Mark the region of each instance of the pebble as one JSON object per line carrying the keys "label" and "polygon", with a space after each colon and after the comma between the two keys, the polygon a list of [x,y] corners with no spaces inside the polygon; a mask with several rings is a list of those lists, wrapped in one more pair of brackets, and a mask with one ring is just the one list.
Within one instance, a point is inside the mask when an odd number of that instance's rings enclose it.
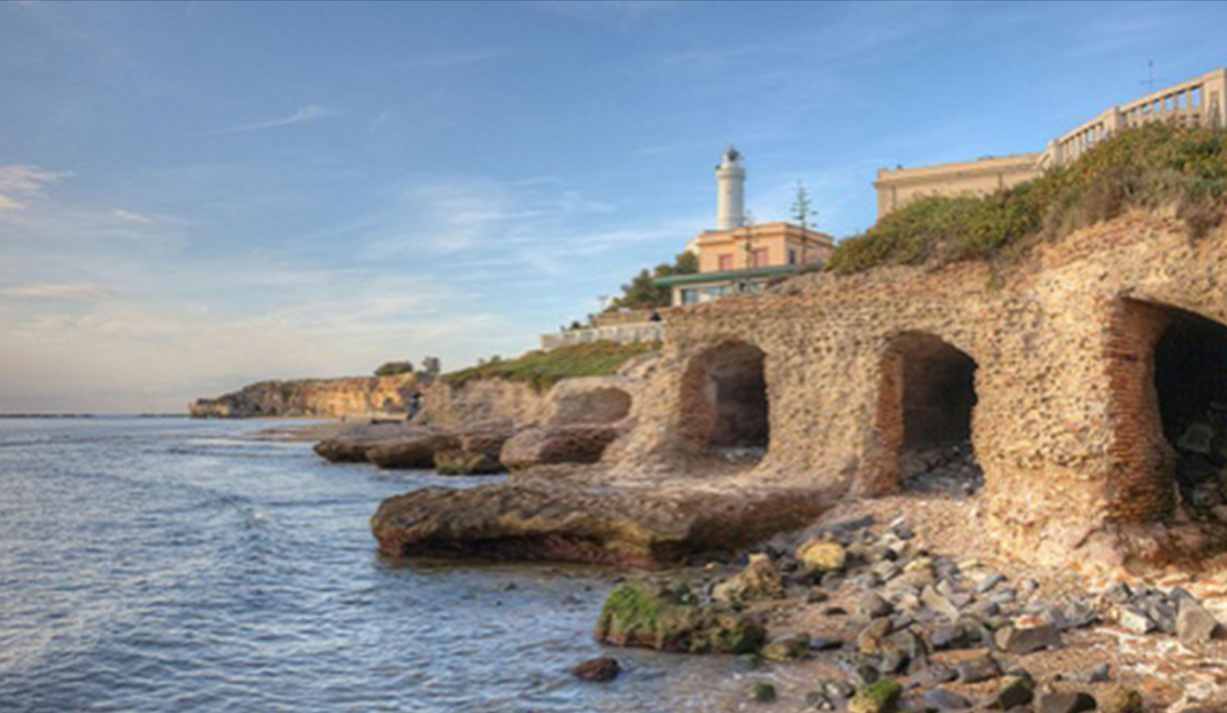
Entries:
{"label": "pebble", "polygon": [[957,666],[958,680],[963,683],[978,683],[1000,677],[1002,673],[1000,667],[994,659],[986,655],[982,655],[975,658],[964,661]]}
{"label": "pebble", "polygon": [[1145,612],[1139,611],[1131,607],[1122,607],[1118,610],[1117,621],[1124,629],[1136,634],[1144,635],[1154,631],[1157,627],[1155,623]]}
{"label": "pebble", "polygon": [[811,651],[829,651],[841,649],[845,643],[843,640],[835,638],[815,638],[810,640],[810,647]]}
{"label": "pebble", "polygon": [[873,619],[888,616],[893,612],[894,608],[891,604],[876,593],[871,592],[862,598],[858,604],[858,613],[863,617]]}
{"label": "pebble", "polygon": [[976,588],[977,593],[982,594],[986,594],[1008,579],[1005,575],[998,573],[985,578]]}
{"label": "pebble", "polygon": [[1084,713],[1095,709],[1097,705],[1095,698],[1085,692],[1066,692],[1062,693],[1049,693],[1040,698],[1037,708],[1036,713]]}
{"label": "pebble", "polygon": [[1059,630],[1051,624],[1045,623],[1036,626],[1025,627],[1014,625],[1003,628],[997,631],[993,637],[998,649],[1004,652],[1019,655],[1024,655],[1048,648],[1059,648],[1062,642]]}
{"label": "pebble", "polygon": [[777,693],[774,685],[766,681],[757,681],[752,684],[751,691],[751,696],[754,701],[761,703],[767,703],[772,702],[777,698]]}
{"label": "pebble", "polygon": [[1177,634],[1181,642],[1186,645],[1207,642],[1222,636],[1222,627],[1212,614],[1192,598],[1187,598],[1180,601],[1177,623]]}
{"label": "pebble", "polygon": [[942,663],[935,663],[911,675],[907,680],[907,688],[932,686],[955,681],[959,676],[954,670]]}
{"label": "pebble", "polygon": [[961,695],[938,688],[928,691],[924,695],[924,701],[926,705],[942,710],[958,710],[971,708],[973,705],[972,701]]}
{"label": "pebble", "polygon": [[1025,673],[1021,675],[1012,675],[1006,678],[1002,687],[987,703],[985,707],[991,710],[999,710],[1008,711],[1017,707],[1026,705],[1032,702],[1034,695],[1035,682],[1030,675]]}
{"label": "pebble", "polygon": [[582,662],[572,669],[572,674],[581,679],[589,681],[602,683],[612,681],[618,676],[622,669],[617,659],[607,656],[603,656]]}

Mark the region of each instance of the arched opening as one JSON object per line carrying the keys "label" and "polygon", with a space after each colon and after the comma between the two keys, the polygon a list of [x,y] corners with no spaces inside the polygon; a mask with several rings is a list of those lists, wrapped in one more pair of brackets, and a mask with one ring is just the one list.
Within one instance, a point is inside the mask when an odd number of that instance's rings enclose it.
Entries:
{"label": "arched opening", "polygon": [[567,394],[560,397],[555,407],[552,421],[557,424],[580,423],[614,423],[628,417],[632,404],[632,397],[624,390],[614,387],[601,387]]}
{"label": "arched opening", "polygon": [[1198,519],[1227,519],[1227,510],[1221,509],[1227,501],[1224,494],[1224,469],[1227,464],[1227,326],[1183,310],[1163,307],[1168,322],[1154,345],[1154,384],[1163,435],[1176,452],[1175,475],[1181,502],[1190,514]]}
{"label": "arched opening", "polygon": [[896,456],[898,482],[906,488],[962,495],[975,493],[982,485],[984,475],[976,462],[972,444],[972,415],[977,399],[975,388],[976,363],[969,355],[933,335],[924,333],[907,333],[894,338],[883,358],[883,382],[880,397],[879,429],[888,447]]}
{"label": "arched opening", "polygon": [[692,360],[685,375],[683,426],[687,436],[697,443],[732,460],[755,460],[764,455],[769,444],[769,408],[764,368],[765,354],[761,349],[743,342],[731,342],[710,349]]}

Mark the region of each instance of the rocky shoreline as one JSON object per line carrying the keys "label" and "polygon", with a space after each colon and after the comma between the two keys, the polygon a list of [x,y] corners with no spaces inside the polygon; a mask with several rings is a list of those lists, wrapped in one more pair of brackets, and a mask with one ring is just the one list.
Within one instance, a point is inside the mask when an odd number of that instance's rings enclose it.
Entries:
{"label": "rocky shoreline", "polygon": [[[1227,580],[1176,570],[1148,581],[1121,570],[1106,578],[1100,568],[1040,568],[1006,556],[979,525],[979,468],[958,445],[914,457],[905,492],[869,500],[848,500],[815,490],[752,486],[736,476],[712,482],[622,483],[577,447],[556,463],[545,457],[521,461],[507,480],[466,489],[426,488],[382,502],[370,523],[381,551],[388,556],[517,561],[573,561],[648,569],[650,573],[621,578],[594,625],[595,636],[612,654],[577,666],[575,674],[588,681],[608,681],[620,675],[617,647],[643,646],[669,652],[736,655],[730,673],[747,683],[728,711],[751,705],[781,710],[847,710],[856,713],[933,710],[1009,710],[1054,713],[1210,710],[1227,703],[1227,669],[1220,662],[1227,653],[1220,618],[1227,614]],[[370,462],[382,467],[436,467],[458,452],[506,463],[516,441],[571,443],[575,426],[525,425],[501,420],[448,429],[393,423],[350,424],[315,448],[334,462]]]}
{"label": "rocky shoreline", "polygon": [[1189,589],[1119,581],[1097,588],[1067,573],[1051,573],[1038,579],[972,558],[953,558],[934,549],[902,517],[881,526],[870,516],[822,524],[802,534],[779,537],[746,558],[624,582],[611,594],[596,626],[597,639],[608,644],[646,646],[666,651],[739,653],[736,668],[750,680],[741,700],[783,710],[846,710],[857,713],[934,710],[1002,710],[1073,713],[1095,709],[1112,713],[1140,713],[1146,710],[1217,710],[1227,702],[1227,669],[1221,662],[1227,647],[1219,621]]}

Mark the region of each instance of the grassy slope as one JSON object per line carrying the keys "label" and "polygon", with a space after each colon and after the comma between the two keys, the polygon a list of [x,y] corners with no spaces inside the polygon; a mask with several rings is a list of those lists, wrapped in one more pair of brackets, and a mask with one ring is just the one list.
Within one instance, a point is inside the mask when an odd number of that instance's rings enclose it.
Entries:
{"label": "grassy slope", "polygon": [[1097,145],[1072,165],[1046,172],[1043,176],[1008,190],[981,197],[931,197],[917,200],[887,215],[865,233],[840,241],[827,269],[846,274],[884,265],[917,264],[932,261],[939,264],[971,259],[985,259],[1022,254],[1037,239],[1058,239],[1077,229],[1113,217],[1129,207],[1155,207],[1174,204],[1194,235],[1200,235],[1221,223],[1227,191],[1227,129],[1181,128],[1163,124],[1153,124],[1121,132]]}
{"label": "grassy slope", "polygon": [[531,351],[515,359],[494,362],[472,367],[443,375],[442,380],[450,385],[460,386],[471,381],[495,378],[526,382],[539,389],[545,389],[565,378],[583,376],[595,376],[612,375],[631,357],[660,349],[659,342],[644,342],[633,344],[624,344],[602,341],[589,344],[559,347],[549,351]]}

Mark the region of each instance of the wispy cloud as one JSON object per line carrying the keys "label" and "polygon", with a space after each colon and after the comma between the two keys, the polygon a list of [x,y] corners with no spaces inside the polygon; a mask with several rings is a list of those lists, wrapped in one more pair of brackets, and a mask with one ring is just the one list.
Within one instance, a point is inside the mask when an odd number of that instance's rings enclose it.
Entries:
{"label": "wispy cloud", "polygon": [[116,219],[125,222],[147,225],[154,223],[153,219],[144,215],[137,213],[121,209],[116,209],[112,214]]}
{"label": "wispy cloud", "polygon": [[71,176],[71,172],[59,172],[47,170],[34,166],[15,164],[16,165],[0,166],[0,214],[25,208],[29,200],[44,195],[47,187]]}
{"label": "wispy cloud", "polygon": [[108,298],[113,294],[110,290],[94,284],[50,283],[33,283],[0,288],[0,296],[9,298],[26,299],[63,299],[92,300]]}
{"label": "wispy cloud", "polygon": [[276,119],[231,127],[208,132],[204,135],[220,135],[244,133],[284,127],[313,122],[338,116],[336,112],[324,106],[313,104],[298,109],[291,115]]}
{"label": "wispy cloud", "polygon": [[614,213],[617,209],[614,204],[591,198],[576,190],[559,186],[555,179],[539,178],[515,181],[499,181],[475,178],[435,178],[414,182],[399,194],[396,204],[382,214],[373,216],[356,228],[367,237],[366,247],[359,253],[363,259],[382,260],[392,256],[428,252],[450,254],[477,247],[495,250],[519,243],[525,235],[535,241],[537,236],[556,235],[571,218],[581,215]]}

